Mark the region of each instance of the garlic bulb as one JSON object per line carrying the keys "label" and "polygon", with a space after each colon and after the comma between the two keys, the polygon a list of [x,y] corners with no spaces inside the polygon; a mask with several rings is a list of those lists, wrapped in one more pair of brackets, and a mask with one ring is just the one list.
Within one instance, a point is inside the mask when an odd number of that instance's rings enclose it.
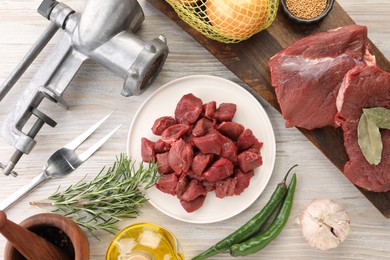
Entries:
{"label": "garlic bulb", "polygon": [[304,210],[300,220],[303,235],[311,246],[324,250],[337,247],[342,242],[346,239],[350,231],[350,218],[347,212],[338,204],[328,199],[316,199]]}

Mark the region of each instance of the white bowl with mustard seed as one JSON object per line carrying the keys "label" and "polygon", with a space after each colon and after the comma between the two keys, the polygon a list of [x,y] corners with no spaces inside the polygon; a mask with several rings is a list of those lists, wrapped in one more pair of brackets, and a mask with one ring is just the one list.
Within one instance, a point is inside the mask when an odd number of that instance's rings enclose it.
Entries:
{"label": "white bowl with mustard seed", "polygon": [[331,10],[334,4],[334,0],[281,0],[283,10],[288,17],[292,20],[298,23],[310,24],[318,22],[325,18]]}

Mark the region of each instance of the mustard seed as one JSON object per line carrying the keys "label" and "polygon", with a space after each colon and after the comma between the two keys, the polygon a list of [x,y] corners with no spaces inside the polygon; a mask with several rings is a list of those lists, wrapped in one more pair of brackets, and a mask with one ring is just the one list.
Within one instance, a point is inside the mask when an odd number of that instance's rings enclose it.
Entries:
{"label": "mustard seed", "polygon": [[286,4],[287,8],[295,17],[306,20],[315,18],[319,16],[325,9],[327,6],[327,0],[286,0]]}

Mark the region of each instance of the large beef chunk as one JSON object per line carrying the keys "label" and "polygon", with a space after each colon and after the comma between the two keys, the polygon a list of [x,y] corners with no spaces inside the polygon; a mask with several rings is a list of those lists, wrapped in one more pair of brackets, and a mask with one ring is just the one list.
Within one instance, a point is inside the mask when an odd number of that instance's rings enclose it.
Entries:
{"label": "large beef chunk", "polygon": [[269,64],[271,72],[271,82],[274,87],[281,110],[283,116],[287,127],[291,127],[295,126],[310,129],[318,128],[334,124],[334,117],[336,113],[336,97],[342,81],[345,75],[349,70],[362,63],[372,63],[374,60],[368,50],[367,28],[363,26],[354,25],[351,25],[328,31],[317,33],[301,39],[275,55],[270,59]]}
{"label": "large beef chunk", "polygon": [[171,173],[171,174],[162,175],[157,182],[155,186],[158,189],[165,193],[171,194],[172,195],[176,195],[176,187],[178,183],[179,180],[176,174]]}
{"label": "large beef chunk", "polygon": [[146,138],[142,138],[141,141],[141,156],[143,161],[146,162],[151,162],[155,161],[156,157],[156,154],[154,148],[155,143]]}
{"label": "large beef chunk", "polygon": [[262,159],[261,155],[258,154],[247,150],[243,152],[238,155],[238,164],[240,169],[244,172],[249,172],[249,171],[253,170],[259,166],[262,165]]}
{"label": "large beef chunk", "polygon": [[218,198],[223,198],[227,196],[233,196],[235,193],[235,189],[237,182],[238,181],[234,178],[230,178],[232,177],[216,182],[215,187],[215,193]]}
{"label": "large beef chunk", "polygon": [[187,143],[182,139],[180,139],[172,144],[171,148],[168,155],[168,159],[170,167],[178,174],[180,174],[189,170],[193,161],[194,153],[191,145]]}
{"label": "large beef chunk", "polygon": [[201,196],[205,196],[207,193],[206,189],[205,189],[199,181],[195,179],[192,179],[188,186],[186,190],[183,194],[180,199],[183,200],[188,201],[192,201],[196,199],[197,197]]}
{"label": "large beef chunk", "polygon": [[215,162],[209,167],[207,171],[203,173],[204,178],[208,181],[210,182],[214,182],[222,180],[228,177],[233,174],[234,168],[232,162],[227,159],[223,158],[221,158]]}
{"label": "large beef chunk", "polygon": [[216,110],[214,116],[215,119],[221,122],[224,121],[231,121],[233,118],[236,112],[236,104],[230,103],[221,103]]}
{"label": "large beef chunk", "polygon": [[235,122],[222,122],[222,123],[218,125],[217,129],[224,135],[232,139],[233,140],[237,140],[241,134],[244,130],[244,126]]}
{"label": "large beef chunk", "polygon": [[194,137],[192,140],[196,147],[203,153],[210,153],[218,155],[222,152],[221,151],[223,141],[221,135],[217,130],[211,129],[208,134],[205,135],[200,137]]}
{"label": "large beef chunk", "polygon": [[208,154],[198,153],[194,158],[191,167],[192,171],[196,174],[200,176],[201,176],[204,171],[209,167],[214,160],[214,154]]}
{"label": "large beef chunk", "polygon": [[169,164],[168,157],[169,152],[165,152],[165,153],[156,154],[156,158],[158,167],[158,172],[161,174],[167,174],[172,172],[173,171]]}
{"label": "large beef chunk", "polygon": [[200,208],[203,204],[205,200],[206,196],[207,195],[202,196],[199,196],[195,199],[192,201],[179,200],[183,208],[189,213],[193,212]]}
{"label": "large beef chunk", "polygon": [[157,135],[161,135],[162,134],[164,130],[173,125],[176,124],[176,120],[173,117],[169,116],[165,116],[161,117],[156,120],[155,121],[152,127],[152,130],[153,134]]}
{"label": "large beef chunk", "polygon": [[379,107],[390,108],[390,73],[385,72],[375,66],[371,66],[361,65],[348,72],[344,80],[337,98],[337,106],[338,112],[336,118],[336,123],[341,124],[344,134],[344,144],[350,160],[344,165],[344,175],[354,184],[367,190],[378,192],[385,192],[390,190],[390,130],[382,129],[381,131],[383,147],[381,162],[377,165],[371,165],[364,157],[358,144],[357,131],[357,127],[363,108],[368,108]]}
{"label": "large beef chunk", "polygon": [[162,132],[161,139],[163,141],[166,143],[171,144],[176,141],[180,139],[187,131],[190,127],[189,125],[185,124],[176,124],[169,127]]}
{"label": "large beef chunk", "polygon": [[203,104],[202,100],[190,93],[183,96],[178,103],[175,110],[175,118],[178,123],[192,123],[196,122],[196,121],[203,110]]}

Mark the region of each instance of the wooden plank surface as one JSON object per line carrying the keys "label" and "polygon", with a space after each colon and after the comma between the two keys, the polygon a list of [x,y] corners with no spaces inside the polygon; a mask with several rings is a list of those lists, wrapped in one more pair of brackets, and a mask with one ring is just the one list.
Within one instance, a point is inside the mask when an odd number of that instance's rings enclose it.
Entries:
{"label": "wooden plank surface", "polygon": [[[255,35],[249,39],[236,44],[225,44],[209,39],[181,20],[177,15],[173,9],[167,2],[159,0],[147,0],[154,6],[170,18],[191,35],[203,46],[252,89],[256,93],[272,105],[275,109],[280,110],[274,89],[270,83],[270,74],[267,62],[273,55],[300,39],[315,32],[324,31],[355,23],[339,4],[336,1],[332,10],[328,16],[321,22],[313,25],[308,25],[293,23],[282,12],[281,7],[273,24],[267,29]],[[314,145],[318,147],[331,162],[342,172],[344,165],[348,159],[343,143],[342,130],[331,127],[327,127],[319,129],[309,130],[298,128]],[[385,217],[390,218],[390,192],[384,193],[377,193],[364,190],[358,187],[361,191],[375,206]],[[370,42],[379,67],[386,71],[390,71],[390,63],[372,42]]]}

